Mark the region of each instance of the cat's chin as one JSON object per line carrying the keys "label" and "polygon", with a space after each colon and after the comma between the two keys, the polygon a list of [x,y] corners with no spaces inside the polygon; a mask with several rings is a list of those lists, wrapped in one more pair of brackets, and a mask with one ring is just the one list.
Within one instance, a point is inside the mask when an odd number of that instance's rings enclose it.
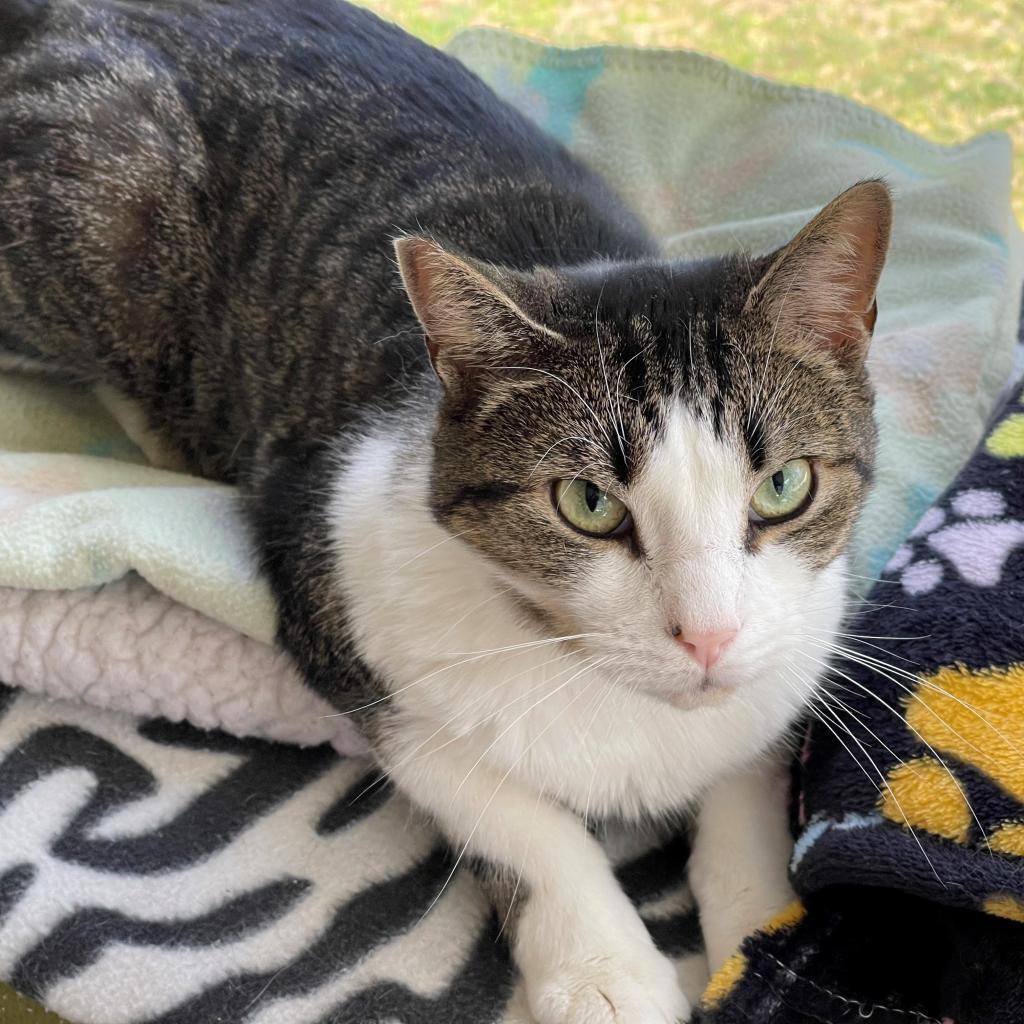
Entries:
{"label": "cat's chin", "polygon": [[733,684],[707,679],[696,686],[686,688],[670,694],[658,694],[659,698],[677,710],[694,710],[702,708],[721,706],[731,698],[737,689]]}

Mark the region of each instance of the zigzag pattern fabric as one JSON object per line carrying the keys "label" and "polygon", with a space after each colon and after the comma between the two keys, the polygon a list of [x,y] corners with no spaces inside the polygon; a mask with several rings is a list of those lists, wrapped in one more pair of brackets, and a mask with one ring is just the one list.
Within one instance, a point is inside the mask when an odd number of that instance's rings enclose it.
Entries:
{"label": "zigzag pattern fabric", "polygon": [[[329,746],[306,749],[258,740],[243,740],[160,721],[143,722],[63,702],[49,702],[3,687],[0,723],[0,975],[74,1024],[363,1024],[515,1024],[525,1019],[512,967],[495,918],[470,874],[460,870],[448,883],[452,858],[428,827],[364,759],[341,757]],[[678,958],[692,993],[699,994],[705,975],[697,918],[684,882],[686,843],[678,836],[610,837],[622,880],[662,948]]]}

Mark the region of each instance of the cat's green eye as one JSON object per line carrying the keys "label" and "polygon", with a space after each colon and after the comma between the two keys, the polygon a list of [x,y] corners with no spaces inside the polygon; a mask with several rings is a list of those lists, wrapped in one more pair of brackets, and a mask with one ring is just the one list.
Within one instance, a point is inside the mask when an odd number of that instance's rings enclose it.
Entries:
{"label": "cat's green eye", "polygon": [[771,521],[789,517],[803,508],[810,494],[813,478],[811,464],[803,458],[789,461],[761,483],[750,501],[751,518],[755,521]]}
{"label": "cat's green eye", "polygon": [[620,533],[628,526],[629,512],[624,504],[591,481],[580,478],[557,480],[552,488],[555,507],[564,520],[580,532],[594,536],[607,537]]}

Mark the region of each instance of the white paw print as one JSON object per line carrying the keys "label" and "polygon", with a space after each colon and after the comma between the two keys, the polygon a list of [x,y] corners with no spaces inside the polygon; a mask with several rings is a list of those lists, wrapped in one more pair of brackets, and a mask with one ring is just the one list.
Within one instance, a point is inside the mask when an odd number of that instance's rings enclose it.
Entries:
{"label": "white paw print", "polygon": [[999,583],[1007,559],[1016,548],[1024,545],[1024,522],[1005,518],[1006,502],[999,490],[972,488],[959,493],[950,502],[952,517],[939,507],[933,507],[927,511],[910,535],[909,541],[922,542],[925,556],[914,560],[915,544],[908,542],[898,548],[886,566],[886,573],[899,573],[903,589],[912,596],[927,593],[937,587],[949,565],[968,583],[980,587],[993,587]]}

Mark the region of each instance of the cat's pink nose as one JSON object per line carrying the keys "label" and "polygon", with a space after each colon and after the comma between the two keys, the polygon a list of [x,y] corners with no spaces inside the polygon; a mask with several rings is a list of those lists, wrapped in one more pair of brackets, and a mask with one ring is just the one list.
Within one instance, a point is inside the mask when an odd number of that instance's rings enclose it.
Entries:
{"label": "cat's pink nose", "polygon": [[737,634],[737,630],[731,629],[702,633],[683,631],[677,632],[673,629],[673,636],[699,666],[706,671],[710,670],[720,659]]}

